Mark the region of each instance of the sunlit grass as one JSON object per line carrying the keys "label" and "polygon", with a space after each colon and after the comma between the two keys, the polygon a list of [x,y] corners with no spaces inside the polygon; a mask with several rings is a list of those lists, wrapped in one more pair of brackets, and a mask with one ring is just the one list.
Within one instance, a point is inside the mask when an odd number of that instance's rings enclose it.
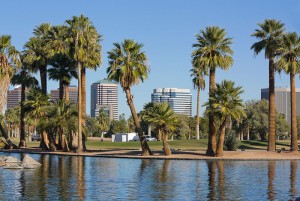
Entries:
{"label": "sunlit grass", "polygon": [[[87,149],[91,150],[120,149],[132,149],[136,150],[140,149],[140,142],[131,141],[129,142],[119,142],[103,141],[92,139],[94,140],[88,139],[86,143]],[[171,149],[191,150],[195,151],[200,150],[206,150],[207,146],[207,140],[205,139],[196,140],[174,140],[168,141]],[[266,150],[268,141],[260,141],[251,140],[247,141],[240,141],[238,149]],[[284,148],[288,150],[290,145],[290,140],[282,140],[276,142],[276,149]],[[158,141],[149,141],[148,144],[152,150],[162,150],[162,142]],[[31,142],[27,141],[27,147],[39,147],[40,142],[35,141]],[[17,146],[19,142],[19,138],[12,138],[12,140]]]}

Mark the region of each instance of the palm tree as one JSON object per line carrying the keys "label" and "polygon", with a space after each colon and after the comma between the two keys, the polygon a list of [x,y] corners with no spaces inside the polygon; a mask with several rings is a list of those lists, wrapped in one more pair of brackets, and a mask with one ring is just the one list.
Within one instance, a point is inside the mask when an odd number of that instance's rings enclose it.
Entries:
{"label": "palm tree", "polygon": [[225,134],[225,127],[228,122],[230,118],[239,121],[241,118],[246,116],[243,106],[243,102],[240,96],[243,92],[242,87],[234,87],[234,82],[224,80],[221,84],[217,84],[216,88],[214,92],[207,103],[205,103],[205,106],[208,106],[207,111],[211,113],[215,116],[220,120],[219,133],[220,133],[215,156],[219,157],[223,155],[223,150]]}
{"label": "palm tree", "polygon": [[48,37],[48,46],[47,48],[50,59],[49,58],[49,63],[52,67],[48,71],[50,79],[57,80],[59,81],[59,98],[61,99],[65,98],[68,102],[69,98],[68,87],[70,84],[70,82],[73,77],[77,79],[77,73],[74,61],[69,57],[68,52],[70,44],[68,40],[68,26],[53,26],[49,32]]}
{"label": "palm tree", "polygon": [[99,114],[96,118],[97,122],[99,126],[99,129],[101,133],[101,139],[103,139],[104,135],[103,137],[104,132],[107,132],[109,128],[109,118],[107,114],[102,107],[99,112]]}
{"label": "palm tree", "polygon": [[[7,93],[10,83],[10,81],[14,73],[14,68],[19,65],[19,53],[11,43],[11,37],[8,35],[4,35],[0,36],[0,90],[0,114],[3,110],[5,105],[6,105],[7,97]],[[18,147],[12,143],[8,135],[4,126],[4,122],[0,121],[0,130],[5,139],[9,146],[10,147]]]}
{"label": "palm tree", "polygon": [[200,68],[195,67],[189,71],[193,72],[191,74],[192,78],[193,76],[192,82],[193,80],[194,89],[197,89],[197,99],[196,124],[196,139],[200,139],[199,129],[200,125],[200,91],[205,89],[205,81],[203,77],[205,72],[204,70],[206,69],[202,69]]}
{"label": "palm tree", "polygon": [[145,137],[142,131],[139,118],[135,109],[133,101],[133,97],[131,93],[131,87],[141,81],[143,82],[147,77],[149,72],[149,68],[146,63],[147,59],[145,53],[141,51],[143,44],[138,43],[132,40],[125,39],[123,43],[114,43],[115,48],[108,52],[109,66],[107,69],[108,77],[109,80],[113,80],[120,83],[121,86],[126,95],[127,101],[130,108],[132,117],[133,117],[140,140],[142,149],[142,155],[153,155],[149,147]]}
{"label": "palm tree", "polygon": [[151,123],[149,124],[155,125],[158,130],[158,131],[162,133],[162,138],[165,155],[171,155],[171,151],[167,141],[168,139],[168,133],[169,131],[173,131],[175,130],[178,123],[179,122],[178,117],[173,110],[166,101],[165,103],[161,103],[147,104],[144,107],[144,111],[142,117],[145,121]]}
{"label": "palm tree", "polygon": [[290,100],[291,104],[291,143],[290,150],[293,151],[298,151],[298,144],[297,140],[298,136],[297,131],[297,125],[296,102],[296,85],[295,76],[300,70],[300,65],[299,61],[300,55],[300,37],[296,34],[298,33],[292,32],[294,33],[288,33],[284,35],[283,36],[282,44],[278,51],[280,55],[278,60],[275,65],[282,69],[286,72],[290,74],[290,80],[291,96]]}
{"label": "palm tree", "polygon": [[47,23],[43,23],[35,28],[33,32],[34,36],[30,38],[28,42],[25,44],[25,48],[27,53],[27,55],[24,61],[29,64],[33,69],[41,71],[40,72],[41,87],[44,94],[47,94],[47,66],[49,62],[48,45],[48,40],[47,40],[49,32],[51,29],[51,25]]}
{"label": "palm tree", "polygon": [[50,110],[47,116],[51,118],[52,120],[51,124],[49,125],[54,125],[59,137],[58,144],[58,149],[61,149],[65,151],[69,151],[68,142],[66,135],[67,134],[72,132],[72,131],[76,132],[77,128],[76,123],[77,112],[75,104],[74,106],[70,101],[61,100],[57,100],[57,102],[51,105]]}
{"label": "palm tree", "polygon": [[259,41],[253,44],[251,47],[256,55],[260,53],[263,50],[265,50],[265,58],[269,60],[269,129],[268,142],[268,146],[267,151],[275,151],[276,148],[275,143],[275,68],[274,59],[278,52],[278,48],[280,47],[283,33],[285,29],[284,28],[284,23],[281,22],[274,19],[267,19],[262,23],[257,23],[260,29],[256,29],[252,36],[256,37]]}
{"label": "palm tree", "polygon": [[[215,72],[217,68],[220,68],[226,70],[233,64],[233,60],[232,56],[233,52],[230,46],[232,43],[232,38],[227,38],[225,30],[220,28],[216,26],[209,26],[204,30],[200,30],[200,33],[196,35],[197,39],[197,43],[193,44],[193,47],[198,48],[192,52],[193,57],[193,62],[194,66],[208,67],[209,73],[209,96],[211,97],[215,89]],[[208,155],[215,155],[216,143],[216,133],[215,120],[213,115],[209,112],[209,132],[208,147],[206,153]]]}
{"label": "palm tree", "polygon": [[19,147],[26,147],[26,142],[25,123],[25,109],[24,111],[25,93],[26,87],[36,87],[38,86],[38,82],[35,77],[31,76],[31,75],[28,69],[29,69],[28,65],[24,62],[23,63],[23,59],[25,55],[21,55],[21,60],[22,66],[14,76],[12,77],[11,82],[14,85],[21,84],[21,93],[20,112],[20,140]]}
{"label": "palm tree", "polygon": [[[33,88],[29,90],[27,94],[27,99],[24,104],[25,112],[26,113],[30,114],[31,117],[34,118],[35,121],[39,121],[40,119],[46,115],[46,111],[43,110],[44,107],[49,104],[49,98],[51,98],[47,95],[46,95],[39,89],[38,89]],[[50,148],[48,137],[44,129],[43,131],[41,131],[43,140],[41,140],[40,147],[41,148],[44,150],[49,150]]]}
{"label": "palm tree", "polygon": [[70,57],[74,60],[78,69],[78,127],[78,133],[76,137],[78,140],[78,145],[74,145],[74,149],[78,152],[82,152],[84,150],[84,146],[82,138],[82,125],[83,119],[82,119],[85,115],[85,101],[86,95],[85,68],[87,67],[95,69],[101,64],[101,47],[99,43],[100,41],[100,36],[95,28],[86,16],[80,15],[79,17],[73,16],[73,18],[69,20],[65,20],[69,28],[69,37],[71,40],[69,52]]}

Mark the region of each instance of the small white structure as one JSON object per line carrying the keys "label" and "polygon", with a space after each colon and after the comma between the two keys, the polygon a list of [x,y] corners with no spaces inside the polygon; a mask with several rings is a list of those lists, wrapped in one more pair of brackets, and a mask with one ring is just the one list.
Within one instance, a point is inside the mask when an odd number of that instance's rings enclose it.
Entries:
{"label": "small white structure", "polygon": [[134,136],[137,136],[137,133],[119,133],[112,135],[112,142],[125,142],[132,141]]}

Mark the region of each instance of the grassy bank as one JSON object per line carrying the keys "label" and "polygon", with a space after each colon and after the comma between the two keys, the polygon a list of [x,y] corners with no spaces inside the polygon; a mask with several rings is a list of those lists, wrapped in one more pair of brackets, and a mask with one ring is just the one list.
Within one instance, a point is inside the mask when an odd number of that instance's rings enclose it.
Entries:
{"label": "grassy bank", "polygon": [[[136,142],[132,141],[128,142],[112,142],[108,139],[102,141],[98,138],[89,138],[87,141],[87,148],[91,150],[120,149],[140,149],[140,142]],[[195,151],[198,150],[206,150],[207,146],[207,140],[202,139],[198,140],[178,140],[168,141],[171,148],[176,150],[178,149]],[[267,141],[255,141],[249,140],[251,141],[241,141],[238,149],[267,150]],[[286,148],[288,151],[290,142],[289,140],[276,141],[276,149]],[[156,142],[150,141],[152,142],[148,142],[151,149],[154,150],[162,150],[162,142]],[[33,142],[27,142],[27,147],[39,147],[39,142],[35,141]],[[13,137],[12,141],[18,146],[19,139]]]}

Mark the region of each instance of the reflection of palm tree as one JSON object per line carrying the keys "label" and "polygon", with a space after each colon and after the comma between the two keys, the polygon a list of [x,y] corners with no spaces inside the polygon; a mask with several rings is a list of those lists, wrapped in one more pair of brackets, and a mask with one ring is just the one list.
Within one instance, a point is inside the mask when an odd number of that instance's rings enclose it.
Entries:
{"label": "reflection of palm tree", "polygon": [[216,181],[215,182],[216,174],[216,162],[214,161],[206,161],[208,168],[208,184],[209,190],[207,198],[209,198],[211,200],[215,200],[216,198],[216,189],[215,185]]}
{"label": "reflection of palm tree", "polygon": [[290,192],[292,197],[294,198],[297,194],[297,173],[298,165],[298,161],[294,160],[291,160],[290,163]]}
{"label": "reflection of palm tree", "polygon": [[276,162],[274,161],[269,161],[268,164],[268,199],[272,201],[273,200],[275,199],[275,191],[274,187],[275,173],[275,166]]}
{"label": "reflection of palm tree", "polygon": [[225,191],[224,187],[225,189],[224,183],[225,179],[224,168],[224,162],[223,160],[219,160],[215,163],[217,163],[218,173],[218,182],[220,197],[221,200],[225,200]]}

